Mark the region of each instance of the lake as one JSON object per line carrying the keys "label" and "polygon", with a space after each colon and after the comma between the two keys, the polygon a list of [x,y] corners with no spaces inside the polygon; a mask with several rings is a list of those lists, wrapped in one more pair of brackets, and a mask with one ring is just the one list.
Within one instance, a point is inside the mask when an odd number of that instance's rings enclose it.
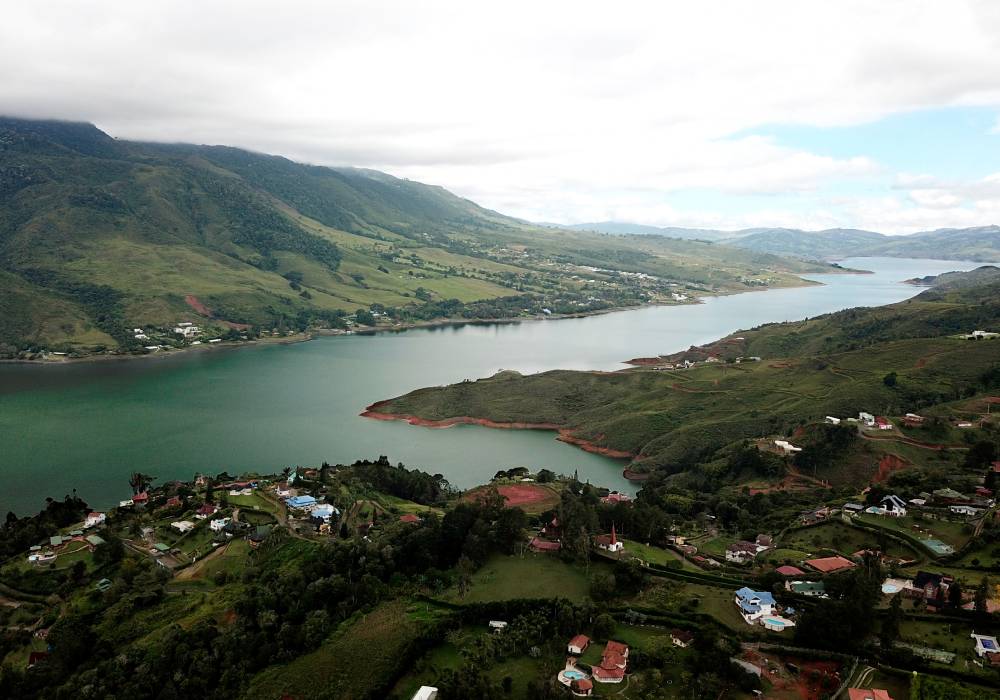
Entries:
{"label": "lake", "polygon": [[106,508],[129,495],[128,474],[138,470],[162,479],[191,479],[196,472],[277,472],[284,466],[345,463],[386,454],[391,460],[444,476],[463,489],[486,481],[499,469],[521,466],[578,474],[583,480],[632,493],[636,489],[620,476],[623,463],[587,453],[556,441],[552,432],[492,430],[471,425],[435,430],[358,417],[367,404],[421,387],[483,377],[502,369],[535,372],[558,368],[617,369],[629,358],[673,352],[766,322],[801,319],[849,307],[882,305],[902,300],[922,291],[900,280],[958,269],[973,269],[978,263],[882,258],[843,260],[844,266],[874,271],[872,275],[821,275],[824,285],[711,298],[699,305],[650,307],[577,319],[443,327],[382,334],[328,337],[293,345],[270,345],[133,360],[57,365],[0,365],[0,512],[34,513],[48,496],[59,498],[74,489],[94,507]]}

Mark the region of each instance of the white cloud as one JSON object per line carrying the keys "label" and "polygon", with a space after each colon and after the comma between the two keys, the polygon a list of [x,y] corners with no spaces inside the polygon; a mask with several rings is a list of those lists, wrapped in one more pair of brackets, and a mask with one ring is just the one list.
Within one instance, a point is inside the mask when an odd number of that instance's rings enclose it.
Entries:
{"label": "white cloud", "polygon": [[[824,4],[795,2],[631,3],[622,6],[576,1],[482,3],[380,1],[267,3],[250,1],[148,3],[55,1],[6,6],[0,32],[0,111],[91,120],[118,137],[236,144],[313,162],[373,167],[439,184],[504,212],[541,219],[582,220],[591,212],[614,211],[662,224],[759,221],[765,214],[776,219],[854,224],[848,217],[879,208],[828,206],[821,193],[809,215],[775,206],[747,214],[690,211],[669,195],[701,188],[734,196],[749,194],[799,195],[818,192],[829,183],[867,181],[881,170],[861,149],[853,158],[831,158],[745,134],[763,124],[849,125],[904,111],[934,106],[1000,104],[1000,10],[995,3],[844,2]],[[887,222],[960,209],[952,201],[914,187],[918,194],[898,203],[908,214],[899,219],[888,210],[872,219]],[[974,204],[972,214],[993,211]]]}

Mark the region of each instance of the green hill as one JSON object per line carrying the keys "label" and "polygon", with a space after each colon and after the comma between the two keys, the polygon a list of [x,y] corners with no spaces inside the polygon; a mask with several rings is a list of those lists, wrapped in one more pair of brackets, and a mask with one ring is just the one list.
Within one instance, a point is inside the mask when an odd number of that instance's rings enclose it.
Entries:
{"label": "green hill", "polygon": [[[553,371],[527,376],[508,373],[479,381],[418,390],[380,405],[377,411],[436,420],[467,416],[498,422],[545,423],[564,427],[572,438],[635,455],[635,467],[676,473],[718,459],[721,450],[738,441],[788,433],[800,424],[823,420],[825,416],[856,416],[860,410],[894,416],[920,411],[1000,386],[998,375],[1000,341],[969,341],[953,334],[976,328],[1000,331],[1000,282],[954,292],[941,301],[930,290],[917,299],[881,308],[852,309],[800,322],[773,324],[661,360],[660,364],[694,358],[695,367],[683,370],[634,369],[616,372]],[[735,364],[735,358],[755,355],[763,359]],[[713,354],[722,361],[705,362]]]}
{"label": "green hill", "polygon": [[830,267],[697,242],[645,236],[623,237],[542,228],[490,211],[441,189],[368,170],[320,167],[228,147],[138,143],[116,140],[89,124],[0,118],[0,355],[11,355],[30,346],[78,350],[139,350],[132,328],[169,328],[180,320],[193,320],[218,333],[237,323],[267,328],[344,327],[343,316],[360,309],[385,311],[393,323],[446,317],[489,318],[554,312],[579,312],[665,300],[677,287],[699,294],[739,291],[751,286],[804,284],[794,274],[826,270]]}

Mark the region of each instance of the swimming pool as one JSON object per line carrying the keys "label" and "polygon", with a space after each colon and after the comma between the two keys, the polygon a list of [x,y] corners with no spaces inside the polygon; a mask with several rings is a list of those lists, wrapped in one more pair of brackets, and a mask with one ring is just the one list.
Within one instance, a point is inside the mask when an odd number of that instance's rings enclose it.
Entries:
{"label": "swimming pool", "polygon": [[563,675],[567,678],[571,680],[582,680],[586,678],[585,674],[577,670],[569,669],[563,671]]}
{"label": "swimming pool", "polygon": [[762,623],[765,628],[772,631],[781,631],[786,628],[794,626],[795,623],[787,619],[779,617],[766,617],[762,619]]}
{"label": "swimming pool", "polygon": [[886,583],[882,585],[882,592],[885,594],[893,594],[897,593],[901,590],[899,586],[895,584],[890,583]]}

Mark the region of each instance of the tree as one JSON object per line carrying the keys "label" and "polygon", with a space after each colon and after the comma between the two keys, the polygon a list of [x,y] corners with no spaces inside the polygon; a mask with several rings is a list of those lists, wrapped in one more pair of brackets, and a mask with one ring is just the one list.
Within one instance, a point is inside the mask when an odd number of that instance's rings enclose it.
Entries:
{"label": "tree", "polygon": [[903,614],[901,606],[901,594],[897,593],[891,600],[888,612],[882,624],[879,637],[883,649],[887,651],[891,649],[899,637],[901,623],[903,618]]}
{"label": "tree", "polygon": [[950,606],[954,608],[961,608],[962,604],[962,598],[963,592],[961,584],[959,581],[955,580],[949,587],[948,594]]}
{"label": "tree", "polygon": [[615,622],[611,615],[604,613],[596,617],[593,624],[593,633],[597,639],[606,640],[610,639],[613,635],[616,628]]}
{"label": "tree", "polygon": [[459,593],[461,598],[464,598],[470,587],[472,574],[475,569],[473,561],[463,554],[457,563]]}
{"label": "tree", "polygon": [[976,590],[974,600],[974,607],[978,616],[985,618],[988,614],[989,584],[988,577],[984,576]]}
{"label": "tree", "polygon": [[898,381],[897,374],[895,371],[889,373],[883,377],[883,384],[888,387],[892,388],[896,386]]}

